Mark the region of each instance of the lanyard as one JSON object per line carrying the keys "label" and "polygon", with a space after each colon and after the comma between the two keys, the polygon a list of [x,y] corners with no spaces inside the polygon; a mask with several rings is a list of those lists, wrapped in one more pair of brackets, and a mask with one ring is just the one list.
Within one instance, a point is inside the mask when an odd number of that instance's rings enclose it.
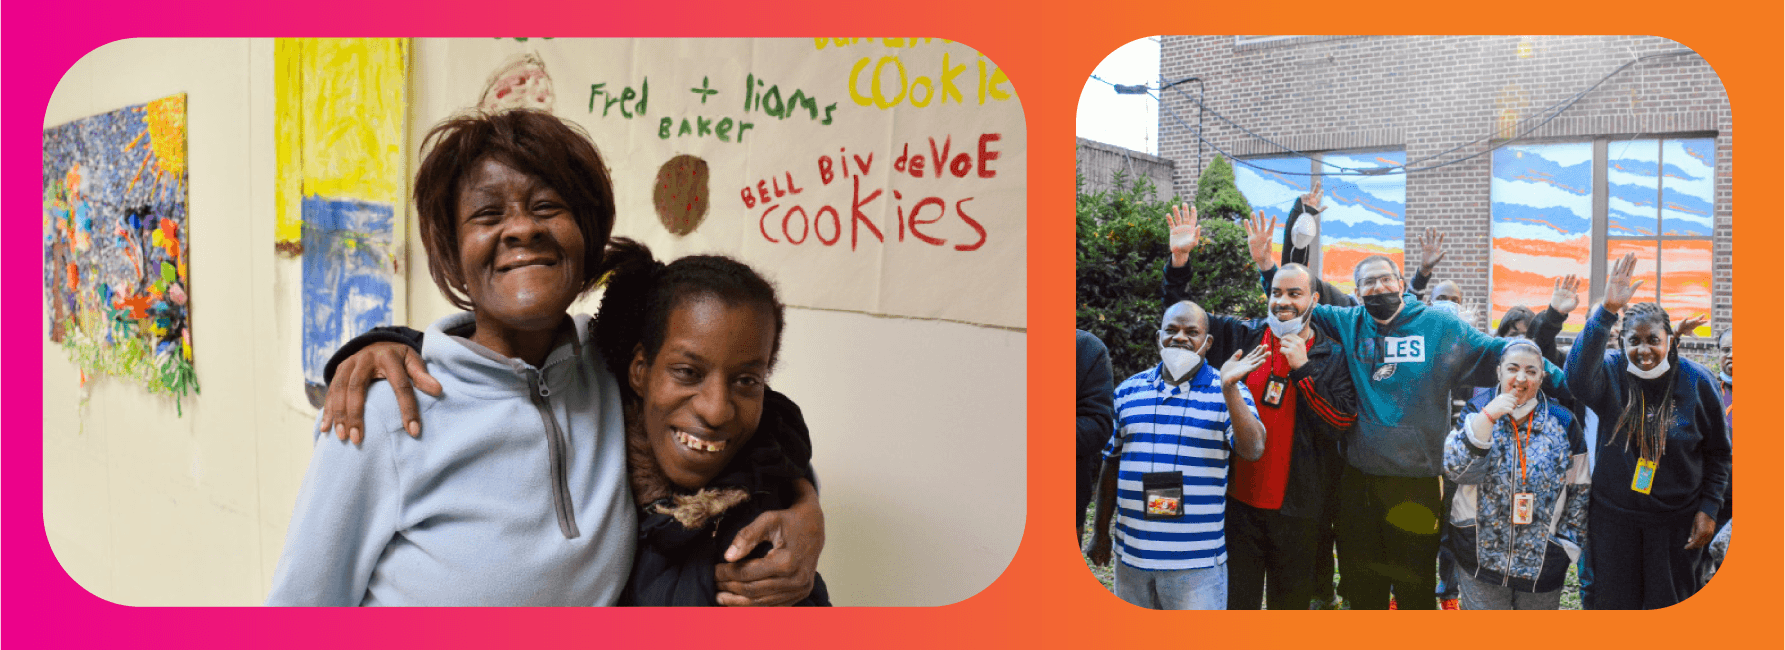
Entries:
{"label": "lanyard", "polygon": [[1518,426],[1519,423],[1515,420],[1511,423],[1515,436],[1517,456],[1520,468],[1520,479],[1519,486],[1523,486],[1527,477],[1527,469],[1525,448],[1533,427],[1536,414],[1535,410],[1526,418],[1525,429],[1521,432]]}

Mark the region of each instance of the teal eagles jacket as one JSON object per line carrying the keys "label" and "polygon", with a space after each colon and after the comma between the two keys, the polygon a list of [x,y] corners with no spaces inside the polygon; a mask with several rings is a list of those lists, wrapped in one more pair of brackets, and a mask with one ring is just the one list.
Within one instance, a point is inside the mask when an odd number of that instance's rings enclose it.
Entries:
{"label": "teal eagles jacket", "polygon": [[[1509,340],[1487,336],[1450,314],[1432,311],[1410,294],[1403,294],[1404,308],[1388,324],[1379,326],[1363,307],[1337,307],[1321,304],[1313,307],[1311,318],[1335,332],[1347,352],[1358,397],[1358,419],[1347,449],[1348,464],[1366,473],[1380,476],[1435,477],[1442,472],[1444,439],[1450,428],[1448,404],[1450,390],[1458,385],[1491,386],[1498,382],[1495,370],[1500,352]],[[1561,369],[1546,361],[1545,392],[1553,397],[1568,397]]]}

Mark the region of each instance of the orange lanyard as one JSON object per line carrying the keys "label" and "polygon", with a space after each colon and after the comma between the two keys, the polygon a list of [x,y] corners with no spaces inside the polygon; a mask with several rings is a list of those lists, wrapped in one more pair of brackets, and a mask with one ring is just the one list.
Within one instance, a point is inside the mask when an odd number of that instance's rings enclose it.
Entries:
{"label": "orange lanyard", "polygon": [[1515,433],[1517,455],[1521,472],[1519,485],[1522,487],[1526,479],[1526,459],[1525,450],[1526,442],[1533,427],[1536,414],[1534,410],[1527,418],[1524,432],[1520,431],[1516,419],[1512,423],[1512,427]]}

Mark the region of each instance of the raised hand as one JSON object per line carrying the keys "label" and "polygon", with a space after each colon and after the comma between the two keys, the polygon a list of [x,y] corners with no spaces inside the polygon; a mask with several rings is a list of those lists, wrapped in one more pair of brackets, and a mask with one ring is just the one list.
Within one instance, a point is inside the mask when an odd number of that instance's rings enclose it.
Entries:
{"label": "raised hand", "polygon": [[1694,331],[1698,328],[1710,323],[1710,319],[1708,315],[1703,313],[1684,318],[1675,329],[1673,337],[1677,343],[1679,338]]}
{"label": "raised hand", "polygon": [[1265,346],[1261,345],[1254,348],[1249,352],[1243,351],[1238,351],[1220,368],[1220,379],[1224,387],[1243,380],[1249,375],[1263,365],[1268,357],[1269,350]]}
{"label": "raised hand", "polygon": [[1568,314],[1574,311],[1579,305],[1579,296],[1578,291],[1581,281],[1575,274],[1568,274],[1555,280],[1549,307],[1562,314]]}
{"label": "raised hand", "polygon": [[1427,228],[1420,238],[1421,258],[1420,273],[1429,276],[1431,271],[1447,256],[1447,252],[1442,249],[1446,235],[1435,228]]}
{"label": "raised hand", "polygon": [[1255,266],[1260,272],[1276,267],[1275,261],[1271,258],[1271,242],[1277,223],[1275,216],[1267,219],[1262,211],[1257,211],[1246,223],[1248,247]]}
{"label": "raised hand", "polygon": [[1321,205],[1322,201],[1321,179],[1317,177],[1314,181],[1310,192],[1300,197],[1302,203],[1309,211],[1318,213],[1322,209]]}
{"label": "raised hand", "polygon": [[1635,253],[1628,253],[1615,262],[1608,276],[1606,291],[1603,307],[1607,310],[1616,313],[1620,312],[1646,280],[1638,280],[1632,285],[1631,278],[1636,262]]}
{"label": "raised hand", "polygon": [[1167,216],[1170,235],[1169,237],[1172,266],[1177,267],[1184,266],[1188,261],[1188,255],[1200,244],[1200,225],[1196,208],[1187,204],[1179,204],[1172,207]]}

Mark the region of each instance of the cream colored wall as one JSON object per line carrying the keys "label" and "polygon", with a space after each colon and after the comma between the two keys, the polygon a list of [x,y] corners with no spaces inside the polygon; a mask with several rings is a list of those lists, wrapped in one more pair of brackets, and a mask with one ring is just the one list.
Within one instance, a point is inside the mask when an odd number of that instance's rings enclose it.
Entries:
{"label": "cream colored wall", "polygon": [[[272,42],[261,40],[119,41],[88,54],[64,77],[46,113],[48,126],[182,91],[189,94],[190,237],[195,365],[204,394],[186,402],[184,417],[176,417],[172,403],[115,380],[98,378],[79,390],[76,371],[44,333],[45,526],[52,547],[70,575],[98,596],[132,605],[248,605],[265,598],[310,451],[311,412],[297,390],[296,264],[272,253]],[[783,358],[772,383],[800,403],[813,431],[829,541],[820,566],[838,603],[852,605],[941,605],[967,598],[995,580],[1015,553],[1024,525],[1026,497],[1026,334],[1002,328],[790,308]],[[451,311],[429,279],[411,227],[407,313],[418,328]],[[416,100],[423,101],[427,78],[412,80]]]}
{"label": "cream colored wall", "polygon": [[271,201],[271,41],[229,40],[133,40],[111,43],[86,55],[64,77],[47,107],[44,124],[53,125],[180,92],[188,94],[189,232],[194,363],[203,395],[186,401],[180,417],[171,401],[112,378],[94,377],[82,390],[76,369],[44,333],[45,529],[53,549],[69,574],[96,595],[124,604],[243,605],[263,600],[309,450],[300,432],[313,416],[278,399],[279,378],[296,376],[279,349],[296,331],[276,317]]}

